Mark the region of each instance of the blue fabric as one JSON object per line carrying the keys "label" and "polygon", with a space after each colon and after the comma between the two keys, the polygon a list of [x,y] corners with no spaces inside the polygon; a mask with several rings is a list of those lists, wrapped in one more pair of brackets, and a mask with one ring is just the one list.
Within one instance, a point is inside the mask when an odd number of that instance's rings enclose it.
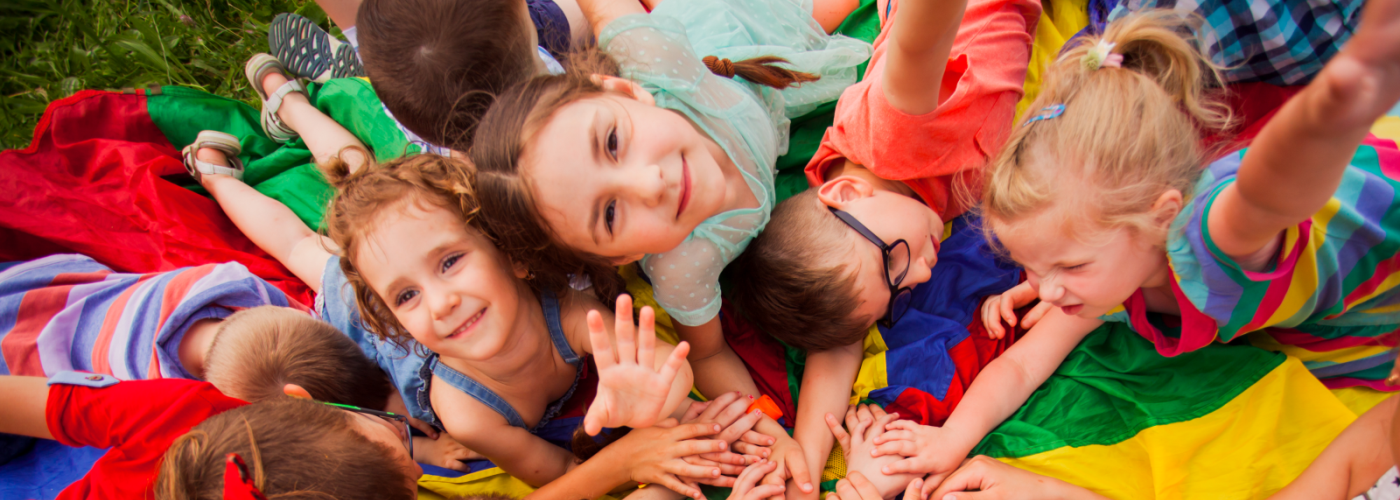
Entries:
{"label": "blue fabric", "polygon": [[333,255],[328,261],[322,275],[321,292],[316,299],[316,310],[323,320],[351,338],[389,377],[402,398],[410,416],[430,423],[428,410],[420,404],[417,396],[424,385],[419,375],[426,360],[423,354],[428,351],[410,339],[407,346],[400,346],[382,339],[365,329],[360,315],[353,288],[348,282],[341,267],[339,257]]}
{"label": "blue fabric", "polygon": [[549,405],[542,418],[533,428],[526,425],[523,419],[509,403],[491,390],[468,376],[440,362],[438,355],[434,353],[429,356],[426,364],[420,368],[419,378],[423,381],[422,389],[418,392],[419,406],[427,409],[430,419],[425,420],[440,427],[441,423],[430,404],[430,382],[434,374],[451,386],[467,394],[503,416],[511,426],[523,428],[533,433],[545,427],[560,411],[576,390],[584,372],[580,357],[569,346],[561,326],[558,302],[552,293],[546,291],[541,294],[541,304],[551,341],[563,360],[577,368],[574,382],[563,396]]}
{"label": "blue fabric", "polygon": [[1020,283],[1021,269],[1012,262],[997,257],[980,230],[980,220],[970,214],[953,220],[951,235],[942,242],[938,259],[929,281],[913,288],[910,307],[903,317],[890,328],[879,328],[888,350],[886,356],[888,387],[872,392],[871,399],[878,399],[877,393],[889,393],[894,397],[910,387],[926,392],[940,400],[944,399],[955,372],[955,365],[947,351],[970,336],[967,326],[974,322],[982,298],[1004,292]]}
{"label": "blue fabric", "polygon": [[531,19],[535,26],[539,45],[547,50],[554,58],[564,58],[570,51],[572,34],[568,20],[561,8],[552,0],[526,0],[527,5]]}
{"label": "blue fabric", "polygon": [[1114,21],[1131,12],[1154,8],[1165,8],[1198,15],[1206,22],[1197,32],[1203,52],[1215,63],[1225,68],[1223,74],[1227,83],[1262,82],[1277,85],[1299,85],[1308,83],[1350,38],[1358,22],[1363,0],[1331,0],[1323,2],[1256,0],[1203,0],[1198,2],[1171,0],[1120,0],[1108,18]]}
{"label": "blue fabric", "polygon": [[[0,467],[0,499],[30,499],[47,500],[55,498],[65,488],[83,477],[92,467],[95,462],[105,454],[107,450],[89,447],[77,448],[69,447],[52,440],[36,439],[32,450]],[[13,436],[0,434],[0,440]]]}

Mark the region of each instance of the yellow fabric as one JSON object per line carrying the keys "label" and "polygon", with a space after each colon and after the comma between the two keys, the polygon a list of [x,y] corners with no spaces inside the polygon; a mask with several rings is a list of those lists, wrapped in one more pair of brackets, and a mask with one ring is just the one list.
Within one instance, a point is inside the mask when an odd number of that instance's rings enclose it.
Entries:
{"label": "yellow fabric", "polygon": [[1378,404],[1385,399],[1395,394],[1395,393],[1384,392],[1366,387],[1351,387],[1347,388],[1337,389],[1330,390],[1342,403],[1354,413],[1359,416]]}
{"label": "yellow fabric", "polygon": [[[496,467],[455,478],[427,475],[422,476],[418,483],[419,489],[418,500],[445,500],[450,498],[477,495],[502,495],[515,498],[521,498],[535,490],[523,482],[505,473]],[[616,497],[604,495],[600,500],[615,500]]]}
{"label": "yellow fabric", "polygon": [[1371,132],[1376,136],[1400,142],[1400,117],[1387,115],[1379,119],[1372,127]]}
{"label": "yellow fabric", "polygon": [[680,342],[668,314],[656,301],[653,294],[652,286],[643,280],[632,265],[619,267],[619,274],[625,279],[627,293],[632,297],[635,311],[644,306],[650,306],[654,310],[657,338],[676,346]]}
{"label": "yellow fabric", "polygon": [[1068,39],[1088,25],[1087,0],[1049,0],[1042,2],[1043,8],[1036,30],[1033,46],[1024,86],[1025,93],[1022,100],[1017,103],[1016,118],[1020,117],[1038,95],[1044,74]]}
{"label": "yellow fabric", "polygon": [[1002,459],[1010,465],[1080,485],[1107,497],[1120,499],[1265,498],[1292,481],[1356,417],[1296,359],[1290,358],[1240,395],[1210,414],[1188,421],[1149,427],[1128,440],[1112,445],[1091,445],[1078,448],[1064,447],[1017,459]]}
{"label": "yellow fabric", "polygon": [[846,464],[844,460],[844,453],[842,448],[839,443],[834,443],[821,477],[820,481],[823,482],[844,478],[846,474]]}

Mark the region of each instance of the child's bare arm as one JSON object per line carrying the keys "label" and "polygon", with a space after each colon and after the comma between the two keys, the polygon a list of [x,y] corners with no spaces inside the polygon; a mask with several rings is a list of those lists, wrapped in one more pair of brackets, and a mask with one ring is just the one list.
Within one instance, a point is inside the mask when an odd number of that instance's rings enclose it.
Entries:
{"label": "child's bare arm", "polygon": [[969,388],[961,403],[942,427],[921,426],[908,421],[898,421],[889,425],[892,431],[876,439],[879,455],[896,454],[908,457],[887,467],[887,473],[914,473],[929,474],[928,483],[936,484],[954,470],[983,437],[1018,409],[1026,400],[1058,367],[1071,350],[1089,333],[1103,323],[1099,320],[1090,320],[1066,315],[1058,308],[1052,310],[1033,328],[981,372]]}
{"label": "child's bare arm", "polygon": [[759,393],[757,387],[742,361],[724,339],[720,320],[718,316],[705,324],[692,327],[673,322],[678,337],[691,345],[691,351],[687,357],[695,374],[695,387],[703,394],[712,397],[733,391],[757,397]]}
{"label": "child's bare arm", "polygon": [[[669,419],[649,428],[635,429],[604,448],[591,458],[528,496],[529,500],[571,500],[596,498],[630,481],[652,484],[648,489],[657,488],[674,490],[695,498],[704,498],[694,479],[718,477],[720,470],[715,467],[699,466],[687,463],[682,458],[720,452],[727,448],[722,441],[708,438],[721,431],[721,425],[713,423],[676,424],[675,420]],[[661,498],[644,494],[641,498]]]}
{"label": "child's bare arm", "polygon": [[15,376],[0,376],[0,399],[7,402],[0,406],[0,433],[13,434],[48,439],[55,439],[48,427],[45,414],[49,391],[46,378],[40,377]]}
{"label": "child's bare arm", "polygon": [[885,98],[894,108],[911,115],[920,115],[935,111],[940,101],[940,85],[966,5],[966,0],[905,0],[899,8],[888,44],[887,63],[881,83]]}
{"label": "child's bare arm", "polygon": [[574,456],[564,449],[548,442],[524,429],[507,424],[504,418],[485,407],[457,410],[446,404],[440,408],[435,400],[434,406],[444,418],[447,434],[466,447],[479,453],[490,460],[506,472],[532,486],[539,487],[559,478],[575,466]]}
{"label": "child's bare arm", "polygon": [[1367,491],[1395,462],[1392,452],[1392,434],[1398,400],[1392,396],[1365,413],[1345,429],[1314,461],[1299,477],[1271,498],[1276,500],[1289,499],[1344,499],[1356,497]]}
{"label": "child's bare arm", "polygon": [[802,400],[796,410],[794,438],[802,448],[810,470],[823,470],[833,445],[833,436],[826,424],[825,415],[844,416],[848,408],[852,386],[860,368],[863,352],[861,342],[821,352],[812,352],[808,354],[801,387]]}
{"label": "child's bare arm", "polygon": [[1237,182],[1224,188],[1213,203],[1208,222],[1213,241],[1223,252],[1237,260],[1258,260],[1255,254],[1271,246],[1281,231],[1306,219],[1323,207],[1335,192],[1352,155],[1374,121],[1400,100],[1400,2],[1390,0],[1367,3],[1361,25],[1351,41],[1302,92],[1285,104],[1254,141],[1239,170]]}
{"label": "child's bare arm", "polygon": [[603,31],[601,30],[615,19],[626,15],[646,12],[641,3],[635,0],[579,0],[578,4],[589,24],[595,37]]}
{"label": "child's bare arm", "polygon": [[285,205],[259,192],[250,186],[230,176],[207,174],[202,176],[202,184],[210,193],[239,230],[259,247],[270,254],[316,292],[320,293],[322,273],[333,252],[338,250],[330,239],[316,233],[303,222]]}

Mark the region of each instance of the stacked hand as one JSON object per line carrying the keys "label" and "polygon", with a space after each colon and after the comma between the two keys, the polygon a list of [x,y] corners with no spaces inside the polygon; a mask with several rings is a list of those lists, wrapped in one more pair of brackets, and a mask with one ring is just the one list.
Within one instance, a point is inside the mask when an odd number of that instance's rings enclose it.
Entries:
{"label": "stacked hand", "polygon": [[772,453],[766,446],[775,443],[776,439],[751,430],[763,416],[761,411],[745,412],[751,400],[736,392],[725,394],[709,402],[693,403],[682,419],[682,423],[718,423],[724,430],[713,438],[729,443],[732,451],[688,457],[687,462],[696,465],[719,467],[722,473],[721,477],[709,480],[696,480],[701,483],[724,487],[733,487],[736,478],[745,470],[744,466],[757,463]]}
{"label": "stacked hand", "polygon": [[639,483],[658,484],[691,498],[704,499],[698,483],[714,481],[722,476],[721,467],[697,465],[687,462],[686,458],[723,453],[728,450],[728,444],[724,440],[703,438],[718,435],[724,428],[716,423],[696,423],[680,424],[674,419],[666,419],[651,427],[633,430],[600,452],[624,461],[630,478]]}
{"label": "stacked hand", "polygon": [[826,422],[843,451],[845,457],[848,473],[860,473],[883,496],[892,496],[918,476],[903,474],[892,474],[885,472],[889,466],[899,460],[898,456],[877,454],[876,444],[878,439],[887,433],[886,428],[899,417],[897,413],[886,414],[879,406],[858,405],[847,410],[844,429],[832,414],[826,414]]}
{"label": "stacked hand", "polygon": [[586,317],[599,378],[597,394],[585,417],[584,426],[588,435],[595,435],[604,427],[621,427],[642,428],[652,426],[662,417],[661,412],[677,375],[684,363],[690,346],[685,342],[680,342],[659,370],[654,367],[655,334],[654,313],[650,307],[643,307],[639,317],[640,328],[632,324],[632,301],[629,295],[623,295],[617,298],[615,324],[616,346],[612,345],[600,314],[591,310]]}

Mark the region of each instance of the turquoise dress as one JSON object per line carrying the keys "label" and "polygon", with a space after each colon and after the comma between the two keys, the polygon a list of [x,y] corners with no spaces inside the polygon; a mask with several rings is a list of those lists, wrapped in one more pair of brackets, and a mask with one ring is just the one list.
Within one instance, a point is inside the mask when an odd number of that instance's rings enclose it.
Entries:
{"label": "turquoise dress", "polygon": [[[855,81],[855,67],[869,57],[870,45],[852,38],[827,36],[811,17],[809,9],[796,2],[773,0],[760,2],[681,0],[666,0],[653,13],[624,16],[607,25],[599,35],[599,47],[619,62],[623,76],[640,84],[654,96],[658,106],[683,114],[719,145],[740,170],[760,206],[716,214],[699,225],[676,249],[663,253],[646,255],[640,263],[653,284],[656,299],[674,321],[691,326],[704,324],[717,316],[720,306],[719,274],[767,224],[774,202],[775,159],[787,150],[789,115],[798,110],[836,99],[844,88]],[[823,78],[797,89],[777,91],[740,80],[713,75],[700,60],[705,54],[737,60],[758,55],[779,55],[797,63],[793,69],[819,74]]]}

